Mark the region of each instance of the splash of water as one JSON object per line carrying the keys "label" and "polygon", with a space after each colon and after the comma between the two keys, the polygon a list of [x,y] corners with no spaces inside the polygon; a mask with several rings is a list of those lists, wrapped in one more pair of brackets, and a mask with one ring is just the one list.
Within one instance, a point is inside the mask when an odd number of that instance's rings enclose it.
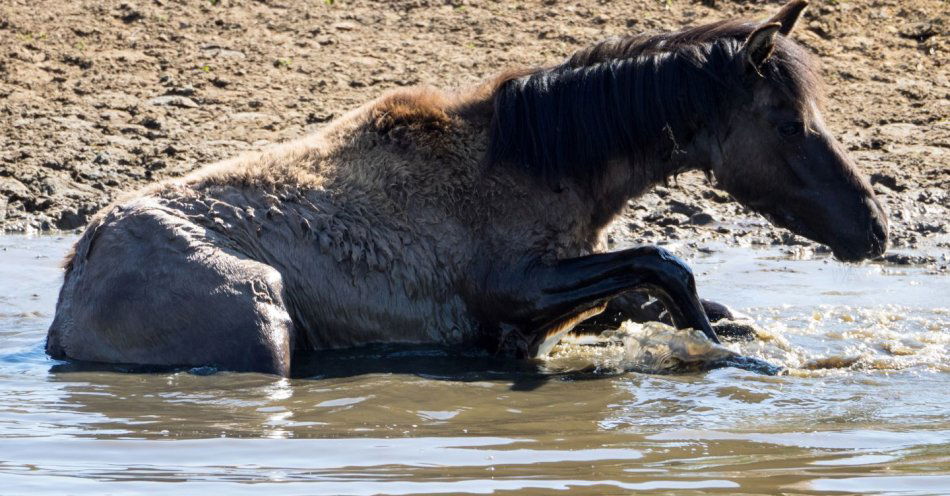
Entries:
{"label": "splash of water", "polygon": [[[885,374],[909,370],[937,372],[950,372],[950,324],[946,309],[911,309],[895,305],[888,305],[872,308],[821,305],[807,317],[787,324],[777,315],[764,324],[769,333],[792,336],[801,345],[773,351],[764,346],[758,346],[762,352],[780,361],[789,368],[791,374],[799,376],[819,376],[852,372],[879,373]],[[742,352],[756,352],[743,346]]]}
{"label": "splash of water", "polygon": [[560,343],[546,360],[545,367],[554,372],[585,370],[606,374],[633,371],[649,373],[682,373],[731,366],[768,374],[780,373],[803,377],[810,377],[857,372],[886,373],[909,370],[950,372],[950,323],[946,309],[931,309],[926,316],[898,306],[859,308],[844,306],[819,306],[808,313],[789,316],[787,308],[773,308],[758,310],[756,317],[761,326],[750,321],[719,321],[714,326],[725,344],[720,345],[710,342],[700,331],[678,330],[660,323],[641,324],[626,322],[617,330],[597,336],[569,336]]}
{"label": "splash of water", "polygon": [[729,347],[713,343],[699,330],[679,330],[659,322],[637,323],[626,321],[619,329],[596,336],[573,336],[561,341],[547,359],[547,367],[553,371],[580,370],[586,369],[601,373],[618,373],[628,371],[651,373],[676,373],[705,370],[723,367],[736,367],[771,375],[782,372],[782,368],[755,357],[744,355]]}

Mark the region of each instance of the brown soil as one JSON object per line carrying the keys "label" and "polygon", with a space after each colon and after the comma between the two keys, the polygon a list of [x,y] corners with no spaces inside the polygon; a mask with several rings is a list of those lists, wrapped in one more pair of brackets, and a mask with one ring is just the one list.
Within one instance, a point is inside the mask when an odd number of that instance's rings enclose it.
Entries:
{"label": "brown soil", "polygon": [[[362,0],[176,0],[126,1],[6,0],[0,9],[0,227],[8,231],[75,229],[120,191],[133,189],[158,179],[181,175],[210,162],[314,131],[329,120],[392,87],[420,84],[455,87],[471,84],[509,67],[552,63],[586,45],[612,35],[651,30],[666,30],[728,17],[766,17],[783,2],[742,0],[515,1],[413,0],[374,1]],[[925,249],[922,257],[891,257],[894,261],[947,266],[950,201],[950,82],[948,46],[950,11],[945,0],[815,0],[794,36],[820,57],[829,91],[828,121],[871,179],[890,212],[894,246]],[[700,175],[688,175],[634,203],[610,233],[616,242],[687,240],[694,246],[714,239],[740,243],[815,246],[782,230],[764,227],[766,223],[705,185]]]}

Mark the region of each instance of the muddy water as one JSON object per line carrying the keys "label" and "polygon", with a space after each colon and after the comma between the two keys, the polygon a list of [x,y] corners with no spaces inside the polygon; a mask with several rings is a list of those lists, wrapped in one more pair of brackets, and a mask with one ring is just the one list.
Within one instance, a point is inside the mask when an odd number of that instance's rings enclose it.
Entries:
{"label": "muddy water", "polygon": [[[42,343],[53,309],[59,278],[58,261],[67,248],[69,239],[0,237],[0,494],[198,493],[237,494],[335,494],[492,493],[544,494],[569,489],[582,494],[677,493],[950,494],[950,278],[911,268],[843,265],[824,260],[788,260],[775,251],[728,249],[691,257],[703,294],[743,310],[759,322],[759,340],[726,345],[731,351],[767,359],[788,369],[787,375],[766,376],[732,368],[685,374],[622,372],[644,330],[631,327],[610,346],[564,346],[550,362],[528,366],[470,356],[449,356],[441,350],[374,350],[307,357],[310,378],[288,380],[252,374],[126,373],[69,370],[43,356]],[[600,363],[602,373],[563,373],[565,361]]]}

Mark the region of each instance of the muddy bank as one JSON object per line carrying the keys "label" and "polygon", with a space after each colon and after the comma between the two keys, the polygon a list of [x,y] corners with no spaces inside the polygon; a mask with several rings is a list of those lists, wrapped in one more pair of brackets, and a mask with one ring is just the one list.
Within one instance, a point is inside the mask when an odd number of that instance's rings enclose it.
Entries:
{"label": "muddy bank", "polygon": [[[421,83],[450,88],[471,84],[509,67],[556,62],[574,50],[614,34],[669,29],[734,16],[763,17],[774,11],[781,2],[656,0],[613,2],[479,2],[430,0],[302,2],[263,1],[87,2],[12,0],[0,7],[0,214],[0,229],[17,232],[80,229],[90,215],[119,193],[162,178],[180,176],[204,164],[317,130],[331,119],[390,88]],[[950,76],[948,72],[948,10],[941,0],[850,2],[815,0],[796,36],[822,59],[829,96],[827,119],[867,174],[890,212],[894,246],[924,250],[917,258],[898,255],[891,261],[947,267],[950,166]],[[767,224],[706,185],[701,175],[687,175],[633,204],[610,233],[616,243],[688,240],[698,243],[713,239],[740,244],[780,244],[821,253],[821,248]]]}

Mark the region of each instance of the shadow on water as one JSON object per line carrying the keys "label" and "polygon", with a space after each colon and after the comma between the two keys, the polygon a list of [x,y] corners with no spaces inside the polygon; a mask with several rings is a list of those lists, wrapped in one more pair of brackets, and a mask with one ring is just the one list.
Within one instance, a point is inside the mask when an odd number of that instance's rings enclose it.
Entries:
{"label": "shadow on water", "polygon": [[[386,344],[339,350],[298,352],[293,355],[294,368],[291,378],[316,380],[346,378],[377,374],[407,375],[433,380],[456,382],[509,382],[513,391],[533,391],[552,380],[570,381],[595,380],[612,377],[628,372],[669,375],[674,374],[694,374],[720,368],[733,367],[767,375],[775,375],[784,369],[755,358],[740,356],[694,364],[684,364],[665,369],[632,368],[628,369],[604,368],[595,363],[584,363],[568,369],[554,369],[544,360],[519,360],[477,352],[462,352],[452,348],[428,346]],[[186,372],[197,376],[210,375],[219,372],[213,367],[178,367],[69,361],[59,361],[50,368],[52,374],[65,374],[83,372],[112,372],[134,374],[153,374]],[[587,345],[592,348],[608,344],[602,343]]]}
{"label": "shadow on water", "polygon": [[341,378],[375,374],[401,374],[436,380],[463,382],[487,381],[512,383],[512,390],[528,391],[537,389],[551,379],[583,379],[603,377],[605,375],[582,370],[553,374],[545,369],[542,360],[515,360],[479,352],[461,352],[457,350],[441,347],[401,345],[378,345],[351,349],[316,352],[295,353],[293,375],[298,378],[319,379]]}
{"label": "shadow on water", "polygon": [[[621,369],[600,367],[597,363],[584,363],[568,369],[553,369],[546,360],[518,360],[476,352],[462,353],[455,349],[398,345],[382,345],[354,349],[299,353],[294,356],[294,377],[318,379],[349,377],[371,374],[407,374],[429,379],[464,382],[487,381],[512,381],[512,390],[527,391],[536,389],[549,380],[592,380],[616,376],[626,372],[637,372],[657,374],[680,374],[697,373],[724,367],[734,367],[769,375],[777,374],[782,369],[752,357],[736,357],[697,364],[684,364],[666,369]],[[602,341],[584,346],[595,347],[611,345],[607,342]]]}
{"label": "shadow on water", "polygon": [[[542,360],[516,360],[479,353],[463,353],[449,348],[405,345],[377,345],[351,349],[296,353],[293,358],[294,367],[292,379],[315,380],[347,378],[376,374],[385,374],[414,376],[425,379],[456,382],[510,382],[513,391],[533,391],[551,380],[592,380],[618,375],[596,370],[592,367],[579,370],[553,372],[546,369]],[[93,372],[109,372],[131,374],[164,374],[185,372],[197,376],[209,375],[219,373],[214,367],[189,367],[157,366],[71,361],[59,361],[50,367],[50,374],[67,374]]]}
{"label": "shadow on water", "polygon": [[[500,382],[512,382],[512,390],[527,391],[537,389],[550,379],[565,379],[569,380],[596,379],[608,375],[589,370],[552,373],[545,370],[542,362],[534,360],[514,360],[481,353],[462,353],[448,348],[406,345],[376,345],[350,349],[294,353],[292,379],[315,380],[355,377],[373,374],[387,374],[406,375],[435,380],[463,382],[489,381]],[[176,373],[183,372],[198,376],[214,374],[218,372],[214,367],[189,367],[157,366],[70,361],[61,361],[50,367],[51,374],[64,374],[90,372],[112,372],[134,374]]]}

